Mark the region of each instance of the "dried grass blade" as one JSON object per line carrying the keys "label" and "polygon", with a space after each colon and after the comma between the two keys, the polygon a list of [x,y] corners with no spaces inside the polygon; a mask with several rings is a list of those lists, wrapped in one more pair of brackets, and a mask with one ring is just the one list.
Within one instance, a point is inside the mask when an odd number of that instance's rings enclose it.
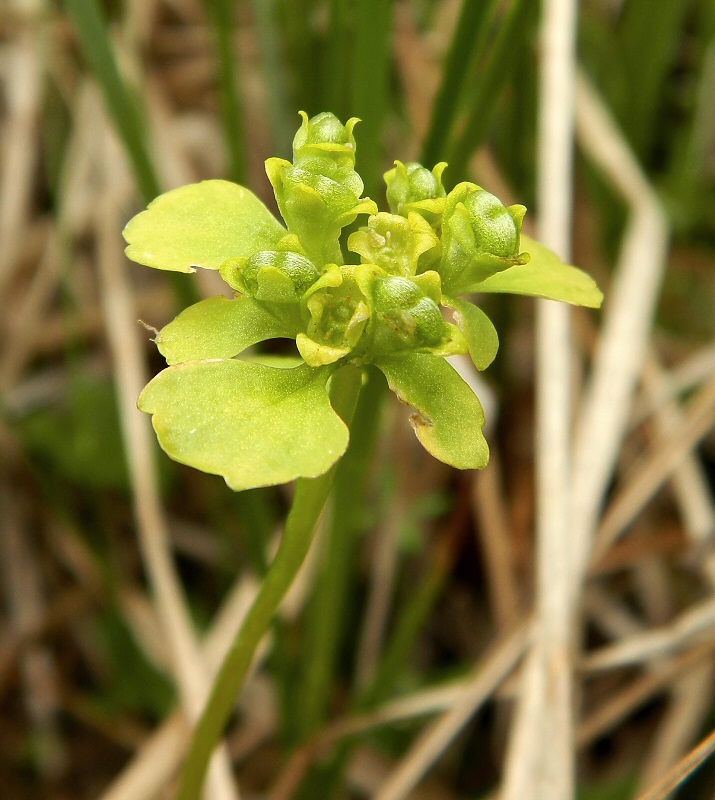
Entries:
{"label": "dried grass blade", "polygon": [[[537,584],[535,640],[523,677],[522,689],[507,763],[503,800],[570,800],[574,791],[574,766],[571,647],[572,640],[573,574],[569,555],[571,547],[569,482],[570,472],[570,383],[571,350],[570,311],[566,305],[541,300],[537,307]],[[543,4],[540,41],[542,55],[539,100],[539,147],[538,160],[539,238],[567,260],[570,251],[574,106],[575,44],[577,5],[573,0],[548,0]]]}

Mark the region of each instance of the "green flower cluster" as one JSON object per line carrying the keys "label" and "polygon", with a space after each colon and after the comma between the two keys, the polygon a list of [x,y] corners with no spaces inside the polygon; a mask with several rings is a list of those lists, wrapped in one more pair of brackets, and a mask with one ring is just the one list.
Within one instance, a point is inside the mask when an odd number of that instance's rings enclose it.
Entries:
{"label": "green flower cluster", "polygon": [[[344,125],[331,113],[323,113],[309,120],[306,114],[293,143],[293,162],[272,157],[265,166],[288,231],[272,250],[261,250],[248,257],[229,259],[219,270],[226,281],[241,294],[254,298],[277,316],[290,317],[298,330],[295,342],[304,361],[315,368],[349,358],[362,364],[394,352],[409,350],[446,356],[469,351],[465,337],[456,326],[445,321],[441,311],[440,236],[447,197],[441,182],[442,163],[432,173],[416,164],[399,164],[385,176],[392,213],[380,213],[372,200],[362,197],[363,183],[355,168],[354,117]],[[453,270],[461,254],[470,212],[474,218],[473,241],[465,244],[471,254],[479,254],[485,268],[512,266],[515,261],[500,257],[506,251],[504,223],[490,206],[486,215],[477,203],[452,203],[451,211],[460,237],[448,234],[446,268]],[[346,248],[360,256],[360,264],[344,264],[340,243],[341,230],[362,214],[369,214],[368,227],[350,235]],[[498,204],[511,224],[511,238],[518,245],[521,216],[516,212],[513,219],[494,196],[464,183],[460,188],[467,201],[485,195]]]}
{"label": "green flower cluster", "polygon": [[[265,165],[282,215],[289,231],[271,250],[261,250],[248,257],[228,259],[220,268],[221,275],[235,290],[263,304],[278,316],[289,317],[299,330],[295,342],[304,361],[315,368],[347,358],[364,363],[397,351],[431,352],[442,357],[468,352],[467,340],[461,329],[445,320],[439,305],[453,305],[441,292],[445,281],[455,295],[469,291],[489,275],[529,260],[518,251],[524,206],[504,207],[498,199],[476,185],[463,183],[447,196],[440,177],[447,164],[441,163],[431,172],[417,163],[399,163],[386,174],[387,196],[392,213],[379,212],[373,200],[361,198],[363,183],[355,168],[355,117],[343,125],[334,115],[324,112],[309,120],[306,114],[293,142],[293,162],[271,157]],[[339,234],[361,214],[370,214],[367,227],[349,236],[347,249],[360,256],[360,265],[343,264]],[[496,333],[481,340],[490,347],[488,355],[475,358],[480,370],[495,356]],[[456,317],[464,328],[464,318]]]}
{"label": "green flower cluster", "polygon": [[[476,305],[459,297],[476,292],[502,291],[533,295],[596,307],[602,298],[592,279],[521,234],[524,206],[505,206],[493,195],[473,183],[461,183],[447,194],[442,182],[444,162],[429,170],[418,164],[398,162],[385,176],[390,213],[380,212],[372,199],[362,197],[363,183],[355,168],[355,118],[343,125],[332,113],[322,113],[310,119],[302,112],[302,124],[293,141],[293,162],[272,157],[265,164],[286,229],[249,190],[221,181],[207,181],[166,193],[130,222],[125,231],[128,257],[152,267],[192,272],[196,265],[217,270],[237,294],[235,299],[212,298],[189,308],[161,331],[156,343],[171,365],[147,386],[139,406],[153,415],[160,442],[173,458],[224,476],[234,489],[320,474],[342,454],[348,440],[326,398],[325,384],[341,365],[376,365],[401,399],[418,409],[411,422],[424,446],[437,457],[462,469],[485,466],[489,452],[481,432],[484,419],[478,399],[443,357],[469,352],[478,369],[484,369],[496,355],[499,340],[491,322]],[[251,345],[275,337],[294,338],[304,364],[288,371],[235,358]],[[365,214],[368,223],[341,243],[343,229]],[[328,456],[317,456],[320,436],[304,425],[321,424]],[[267,421],[277,404],[293,417],[287,422]],[[190,422],[182,407],[192,407]]]}

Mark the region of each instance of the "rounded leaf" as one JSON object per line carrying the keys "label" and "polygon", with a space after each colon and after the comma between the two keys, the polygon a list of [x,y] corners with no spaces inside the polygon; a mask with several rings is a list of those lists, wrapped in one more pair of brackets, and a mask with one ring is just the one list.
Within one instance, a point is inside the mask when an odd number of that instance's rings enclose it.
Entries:
{"label": "rounded leaf", "polygon": [[234,257],[248,257],[255,252],[272,248],[286,234],[285,230],[256,196],[245,188],[224,180],[208,180],[178,188],[161,195],[149,204],[148,208],[130,220],[123,232],[128,245],[125,252],[130,259],[143,265],[160,269],[183,272],[193,272],[195,267],[218,269],[228,259]]}
{"label": "rounded leaf", "polygon": [[165,369],[146,386],[139,399],[139,409],[153,415],[153,425],[161,446],[171,458],[206,472],[223,476],[229,486],[235,491],[287,482],[300,477],[315,477],[326,472],[345,451],[348,441],[348,428],[332,408],[326,390],[326,383],[331,371],[327,369],[312,369],[304,365],[293,369],[283,369],[237,360],[194,361]]}
{"label": "rounded leaf", "polygon": [[298,330],[289,320],[279,318],[253,299],[245,296],[233,299],[217,296],[199,302],[187,308],[161,330],[155,341],[159,350],[170,365],[198,359],[217,359],[232,358],[242,352],[248,347],[262,341],[275,338],[294,338]]}
{"label": "rounded leaf", "polygon": [[522,246],[530,256],[529,263],[517,265],[491,276],[467,289],[476,292],[499,292],[526,295],[555,300],[592,308],[600,308],[604,296],[595,282],[589,275],[575,267],[564,263],[557,255],[540,243],[526,236],[522,236]]}
{"label": "rounded leaf", "polygon": [[470,356],[477,369],[481,371],[486,369],[493,361],[498,351],[499,343],[497,331],[488,316],[479,308],[470,302],[456,299],[445,300],[445,305],[454,309],[454,318],[457,325],[466,337]]}
{"label": "rounded leaf", "polygon": [[417,412],[411,416],[410,421],[420,442],[432,455],[445,463],[460,469],[481,469],[487,465],[489,458],[489,449],[482,432],[485,419],[481,404],[472,390],[451,365],[441,357],[429,354],[407,353],[378,359],[374,363],[385,375],[391,388],[403,402],[415,408]]}

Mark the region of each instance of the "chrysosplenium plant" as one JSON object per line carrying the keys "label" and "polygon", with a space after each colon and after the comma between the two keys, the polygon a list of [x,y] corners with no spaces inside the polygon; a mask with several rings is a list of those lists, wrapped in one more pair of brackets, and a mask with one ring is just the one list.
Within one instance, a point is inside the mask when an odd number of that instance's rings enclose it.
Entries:
{"label": "chrysosplenium plant", "polygon": [[[477,368],[483,371],[495,357],[499,340],[490,319],[466,296],[483,292],[505,292],[539,296],[591,307],[598,307],[603,296],[588,275],[562,262],[543,246],[521,234],[524,205],[504,206],[494,195],[467,181],[446,193],[441,180],[444,162],[429,170],[416,163],[397,163],[385,176],[390,213],[379,212],[374,200],[362,197],[363,183],[355,168],[355,117],[344,125],[329,112],[308,119],[305,113],[293,143],[293,162],[271,157],[265,164],[285,226],[246,188],[217,179],[172,190],[155,200],[126,226],[127,255],[140,265],[191,273],[196,266],[217,270],[235,292],[235,298],[213,297],[191,306],[159,332],[155,343],[170,365],[145,387],[138,406],[151,415],[161,446],[173,459],[224,477],[234,491],[321,475],[346,451],[349,429],[332,407],[326,387],[345,365],[378,367],[400,399],[416,409],[410,420],[421,443],[434,457],[461,469],[485,467],[489,453],[482,432],[484,417],[479,400],[445,357],[468,352]],[[302,363],[279,364],[244,355],[250,346],[274,338],[294,339]],[[341,244],[341,231],[362,215],[367,224]]]}
{"label": "chrysosplenium plant", "polygon": [[[486,291],[534,295],[592,307],[600,305],[601,293],[590,278],[520,232],[525,207],[507,207],[479,186],[462,182],[447,194],[441,180],[444,162],[431,171],[415,163],[399,163],[385,175],[390,213],[380,212],[372,200],[362,197],[363,183],[355,168],[355,118],[342,125],[334,115],[325,112],[309,120],[306,114],[293,142],[293,163],[273,157],[265,163],[285,228],[248,189],[218,179],[187,186],[160,196],[126,226],[127,256],[144,265],[190,273],[197,266],[217,270],[235,292],[235,298],[213,297],[191,306],[160,331],[155,341],[169,364],[141,393],[139,407],[150,414],[161,445],[172,458],[224,478],[235,491],[310,477],[298,484],[279,549],[218,676],[194,734],[183,771],[177,800],[198,800],[208,761],[227,721],[258,644],[307,553],[317,518],[330,490],[331,467],[345,451],[362,372],[369,364],[382,371],[396,395],[416,410],[410,419],[420,441],[432,455],[460,469],[485,467],[490,453],[482,433],[484,418],[480,401],[445,358],[468,352],[478,369],[485,369],[495,357],[499,341],[491,321],[465,296]],[[300,358],[277,361],[246,354],[250,346],[275,338],[294,339]],[[367,224],[341,242],[342,230],[363,215]]]}

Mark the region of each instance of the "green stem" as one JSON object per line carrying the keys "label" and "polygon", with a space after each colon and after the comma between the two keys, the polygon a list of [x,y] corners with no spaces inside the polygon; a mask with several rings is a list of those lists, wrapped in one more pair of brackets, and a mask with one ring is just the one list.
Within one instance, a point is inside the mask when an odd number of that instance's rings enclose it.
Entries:
{"label": "green stem", "polygon": [[145,128],[136,96],[132,94],[120,73],[107,25],[102,16],[96,0],[65,0],[65,9],[75,28],[83,55],[102,93],[107,110],[127,154],[142,196],[147,203],[161,192],[159,181],[147,148]]}
{"label": "green stem", "polygon": [[331,524],[325,544],[325,552],[305,620],[306,640],[301,677],[294,689],[296,740],[302,742],[317,729],[325,717],[331,692],[335,685],[334,675],[338,653],[345,637],[350,634],[343,622],[351,588],[356,580],[357,549],[364,522],[364,494],[378,428],[380,408],[387,392],[387,386],[381,373],[375,369],[369,375],[360,398],[351,427],[350,445],[337,470],[333,490]]}
{"label": "green stem", "polygon": [[[242,542],[248,562],[253,570],[261,577],[265,575],[269,567],[267,548],[271,536],[278,522],[275,508],[276,499],[269,486],[237,492],[232,498],[228,508],[221,509],[225,517],[237,519],[240,525]],[[225,493],[224,487],[219,488]]]}
{"label": "green stem", "polygon": [[[315,526],[329,494],[336,468],[334,465],[326,474],[313,479],[302,479],[297,482],[295,497],[286,524],[283,538],[272,564],[215,681],[206,707],[196,727],[182,773],[177,800],[198,800],[210,758],[222,734],[252,662],[255,650],[268,629],[283,598],[293,582],[311,546]],[[361,372],[353,367],[345,367],[332,377],[331,400],[335,409],[348,425],[351,421],[361,386]]]}

